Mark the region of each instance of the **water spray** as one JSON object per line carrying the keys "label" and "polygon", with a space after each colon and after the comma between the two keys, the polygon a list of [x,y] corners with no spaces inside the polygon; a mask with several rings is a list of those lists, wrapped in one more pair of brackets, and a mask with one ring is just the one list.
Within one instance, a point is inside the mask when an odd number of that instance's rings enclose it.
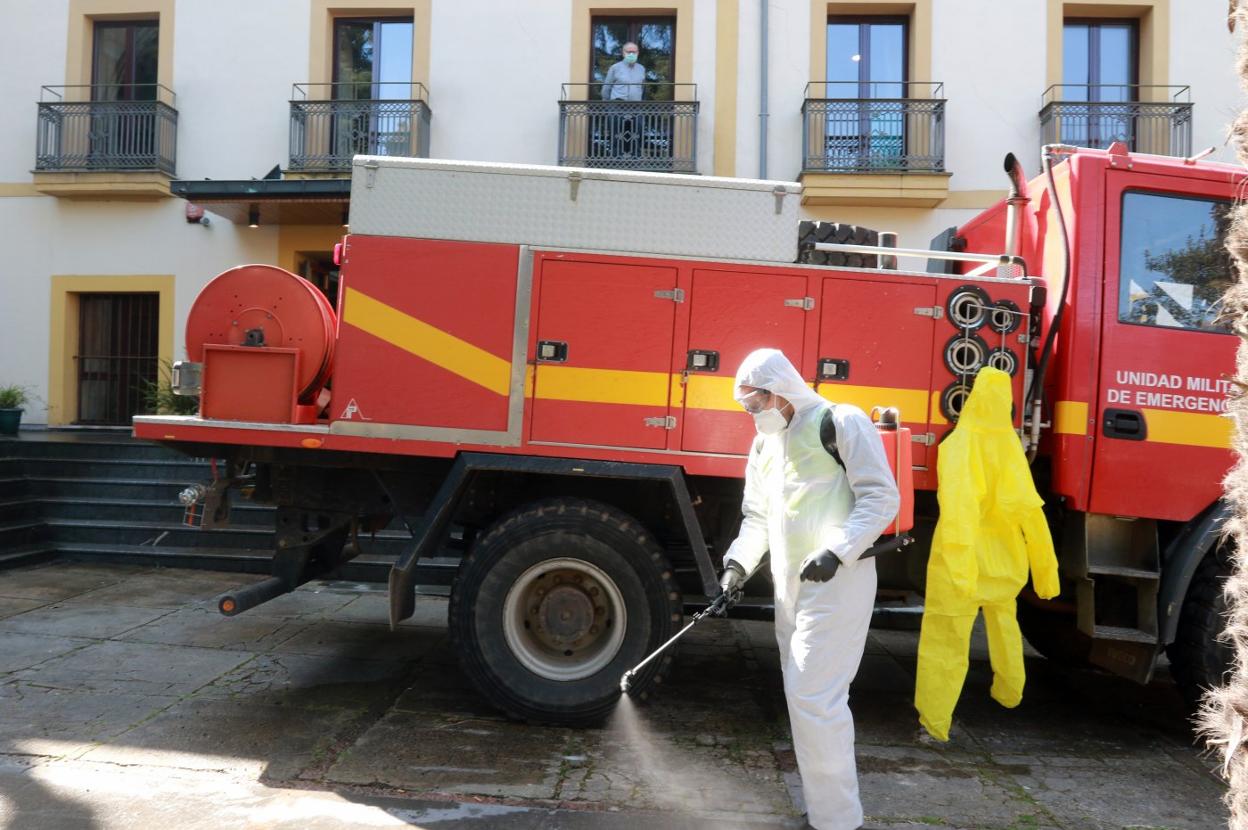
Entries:
{"label": "water spray", "polygon": [[[676,634],[621,677],[620,687],[622,694],[628,694],[634,676],[642,669],[680,639],[701,621],[711,616],[726,616],[727,611],[742,598],[742,587],[738,588],[731,592],[721,592],[710,605],[693,616],[690,622]],[[860,555],[859,560],[903,549],[915,540],[909,534],[903,533],[883,541],[878,542]],[[753,570],[741,583],[743,587],[753,575]]]}

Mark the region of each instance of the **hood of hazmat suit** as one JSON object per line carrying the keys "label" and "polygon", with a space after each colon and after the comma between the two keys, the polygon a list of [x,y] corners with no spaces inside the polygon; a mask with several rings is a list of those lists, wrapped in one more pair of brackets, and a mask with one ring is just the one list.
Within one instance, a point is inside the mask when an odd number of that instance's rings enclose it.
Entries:
{"label": "hood of hazmat suit", "polygon": [[915,704],[924,728],[938,740],[947,740],[953,712],[967,672],[970,632],[979,610],[983,611],[993,673],[992,698],[1011,708],[1021,701],[1025,677],[1021,635],[1016,618],[1015,600],[1031,575],[1034,591],[1044,599],[1059,594],[1058,568],[1051,536],[1021,443],[1013,427],[1011,377],[989,366],[980,370],[953,433],[940,445],[937,469],[940,512],[929,559],[924,614],[920,638]]}
{"label": "hood of hazmat suit", "polygon": [[[875,598],[876,578],[874,559],[857,560],[893,520],[900,504],[897,488],[876,429],[861,409],[841,404],[833,409],[839,450],[846,465],[843,469],[826,450],[819,436],[820,421],[830,404],[812,390],[783,353],[771,348],[750,353],[736,374],[737,397],[742,386],[766,389],[787,399],[795,409],[787,427],[774,434],[759,434],[754,440],[747,463],[742,527],[725,557],[750,574],[769,551],[775,592],[775,624],[794,743],[811,825],[822,830],[855,830],[862,822],[855,763],[853,723],[848,704],[849,685],[857,671],[863,653]],[[799,575],[804,558],[828,549],[844,563],[831,581],[801,582]]]}

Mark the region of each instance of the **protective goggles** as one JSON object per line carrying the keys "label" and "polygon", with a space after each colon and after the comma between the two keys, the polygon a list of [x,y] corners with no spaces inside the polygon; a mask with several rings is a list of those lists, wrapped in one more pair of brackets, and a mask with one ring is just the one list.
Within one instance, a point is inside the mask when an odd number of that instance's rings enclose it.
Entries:
{"label": "protective goggles", "polygon": [[743,393],[739,390],[735,400],[744,408],[747,413],[754,414],[759,413],[770,406],[772,393],[764,389],[756,389],[747,393]]}

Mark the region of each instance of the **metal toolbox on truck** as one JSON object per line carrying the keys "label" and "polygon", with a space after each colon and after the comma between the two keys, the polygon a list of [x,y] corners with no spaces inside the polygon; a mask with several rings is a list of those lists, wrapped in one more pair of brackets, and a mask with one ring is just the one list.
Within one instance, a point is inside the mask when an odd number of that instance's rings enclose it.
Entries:
{"label": "metal toolbox on truck", "polygon": [[352,234],[523,244],[534,246],[792,263],[796,260],[800,191],[798,183],[564,167],[365,156],[356,156],[353,163],[350,224]]}

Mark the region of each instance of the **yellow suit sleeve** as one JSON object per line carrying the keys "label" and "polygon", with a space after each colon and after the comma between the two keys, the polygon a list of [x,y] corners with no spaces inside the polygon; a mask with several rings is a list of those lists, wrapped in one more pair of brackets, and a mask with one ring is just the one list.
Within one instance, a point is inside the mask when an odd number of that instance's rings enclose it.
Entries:
{"label": "yellow suit sleeve", "polygon": [[1032,577],[1033,588],[1038,596],[1044,599],[1056,597],[1060,592],[1060,582],[1058,572],[1058,564],[1050,532],[1042,509],[1037,507],[1027,510],[1021,523]]}

